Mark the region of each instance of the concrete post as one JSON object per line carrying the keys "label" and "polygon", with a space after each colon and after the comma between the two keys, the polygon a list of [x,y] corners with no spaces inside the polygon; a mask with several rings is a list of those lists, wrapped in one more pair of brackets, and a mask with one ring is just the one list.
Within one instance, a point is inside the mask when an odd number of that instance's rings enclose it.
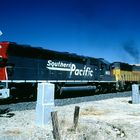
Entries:
{"label": "concrete post", "polygon": [[44,126],[50,123],[51,123],[51,113],[54,109],[54,84],[48,83],[38,83],[37,94],[37,98],[36,113],[36,125],[40,126]]}
{"label": "concrete post", "polygon": [[132,104],[136,104],[140,103],[140,96],[139,89],[139,85],[135,84],[133,84],[132,87]]}

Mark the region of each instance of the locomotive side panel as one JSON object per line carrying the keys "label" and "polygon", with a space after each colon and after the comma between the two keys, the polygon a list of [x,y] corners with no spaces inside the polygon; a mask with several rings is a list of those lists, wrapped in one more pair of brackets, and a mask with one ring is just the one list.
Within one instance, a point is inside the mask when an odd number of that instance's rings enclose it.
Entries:
{"label": "locomotive side panel", "polygon": [[8,74],[8,80],[56,80],[54,81],[63,80],[67,81],[70,80],[99,80],[99,60],[97,59],[92,58],[92,63],[91,65],[90,60],[91,58],[68,53],[58,52],[40,48],[34,48],[30,46],[23,45],[19,45],[14,43],[10,43],[7,53],[8,53],[8,60],[7,64]]}
{"label": "locomotive side panel", "polygon": [[56,60],[49,60],[30,58],[25,57],[9,56],[8,63],[10,65],[8,69],[8,79],[11,80],[95,80],[95,79],[98,69],[96,66],[86,65],[80,63],[76,63],[64,61]]}
{"label": "locomotive side panel", "polygon": [[32,79],[37,80],[37,77],[38,73],[36,65],[37,65],[37,61],[34,59],[22,57],[13,56],[9,56],[8,62],[7,64],[8,80],[34,80]]}

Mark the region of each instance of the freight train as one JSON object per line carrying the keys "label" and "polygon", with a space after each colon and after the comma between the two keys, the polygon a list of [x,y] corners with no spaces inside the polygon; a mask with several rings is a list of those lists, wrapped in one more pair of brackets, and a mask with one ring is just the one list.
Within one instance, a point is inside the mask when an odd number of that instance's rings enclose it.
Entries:
{"label": "freight train", "polygon": [[42,82],[49,82],[55,84],[55,92],[56,96],[64,93],[67,91],[76,91],[80,90],[85,91],[89,91],[93,94],[101,92],[101,93],[118,91],[121,90],[130,90],[132,83],[140,83],[140,66],[131,65],[119,62],[110,63],[105,60],[101,58],[88,57],[66,52],[61,52],[45,49],[38,47],[32,47],[28,45],[22,45],[11,42],[0,42],[0,99],[7,98],[22,98],[26,97],[28,98],[32,97],[36,97],[37,91],[36,92],[37,87],[37,83]]}

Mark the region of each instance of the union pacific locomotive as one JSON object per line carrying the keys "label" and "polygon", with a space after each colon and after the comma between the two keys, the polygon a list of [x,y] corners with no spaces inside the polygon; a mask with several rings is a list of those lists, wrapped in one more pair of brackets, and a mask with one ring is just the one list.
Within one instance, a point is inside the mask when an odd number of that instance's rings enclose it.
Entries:
{"label": "union pacific locomotive", "polygon": [[107,92],[112,92],[118,90],[126,90],[124,89],[130,90],[132,83],[139,83],[140,79],[140,67],[123,63],[118,62],[112,63],[112,64],[101,58],[99,59],[91,57],[87,57],[74,54],[66,52],[59,52],[41,48],[39,47],[33,47],[26,45],[20,45],[15,43],[9,42],[0,42],[0,98],[7,98],[9,97],[16,98],[36,96],[36,87],[38,82],[50,82],[55,84],[55,91],[56,95],[59,95],[66,91],[72,91],[77,90],[90,91],[92,94],[100,92],[104,93]]}

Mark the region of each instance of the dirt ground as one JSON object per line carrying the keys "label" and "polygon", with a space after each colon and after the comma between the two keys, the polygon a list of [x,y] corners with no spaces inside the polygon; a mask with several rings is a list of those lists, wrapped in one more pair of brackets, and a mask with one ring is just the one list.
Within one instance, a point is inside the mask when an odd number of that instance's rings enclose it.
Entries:
{"label": "dirt ground", "polygon": [[[91,96],[84,98],[69,99],[65,100],[60,100],[60,105],[56,104],[53,111],[57,111],[61,140],[140,140],[140,104],[132,104],[131,92],[127,93],[119,93],[103,95]],[[28,102],[26,103],[21,103],[9,105],[1,105],[0,108],[2,110],[8,108],[9,112],[5,114],[1,114],[0,121],[0,140],[41,140],[53,140],[52,130],[52,125],[51,123],[45,126],[44,128],[36,126],[35,122],[36,114],[35,108],[36,106],[36,102]],[[75,106],[79,106],[80,108],[78,124],[76,130],[73,129],[73,119]],[[6,116],[10,114],[12,116]],[[126,96],[121,96],[124,95]]]}
{"label": "dirt ground", "polygon": [[[60,123],[61,131],[63,139],[78,140],[108,140],[136,140],[140,139],[140,104],[132,104],[132,100],[131,96],[129,97],[125,97],[113,98],[102,100],[97,101],[83,102],[78,104],[66,106],[59,108],[59,113],[58,117],[62,118],[61,119]],[[73,131],[72,127],[73,120],[70,114],[71,111],[72,113],[72,108],[74,111],[74,106],[79,106],[80,108],[80,113],[78,126],[76,130],[77,131]],[[68,112],[70,113],[65,113]]]}

